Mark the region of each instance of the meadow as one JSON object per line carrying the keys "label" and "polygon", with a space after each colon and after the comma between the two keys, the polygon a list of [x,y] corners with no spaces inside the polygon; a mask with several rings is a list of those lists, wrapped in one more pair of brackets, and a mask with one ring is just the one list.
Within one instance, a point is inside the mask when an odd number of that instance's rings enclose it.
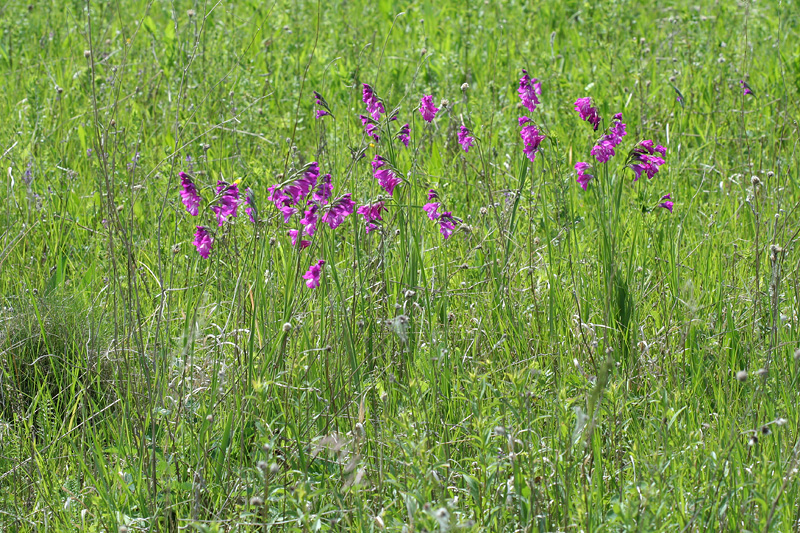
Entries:
{"label": "meadow", "polygon": [[800,531],[800,299],[798,129],[800,78],[800,11],[794,1],[622,0],[585,1],[208,0],[9,0],[0,7],[0,157],[3,193],[0,214],[0,529],[4,531],[242,531],[536,531]]}

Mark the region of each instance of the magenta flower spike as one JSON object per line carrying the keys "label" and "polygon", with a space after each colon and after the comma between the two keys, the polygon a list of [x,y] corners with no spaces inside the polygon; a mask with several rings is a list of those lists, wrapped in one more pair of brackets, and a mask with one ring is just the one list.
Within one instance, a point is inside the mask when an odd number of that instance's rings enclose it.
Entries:
{"label": "magenta flower spike", "polygon": [[199,212],[199,206],[201,199],[196,187],[192,181],[189,175],[184,172],[180,172],[179,175],[181,182],[182,189],[180,193],[182,201],[190,215],[197,216]]}
{"label": "magenta flower spike", "polygon": [[421,98],[421,103],[419,109],[423,119],[428,122],[431,123],[439,109],[434,106],[433,101],[433,95],[426,95]]}
{"label": "magenta flower spike", "polygon": [[575,103],[575,108],[579,113],[580,118],[592,124],[595,131],[598,129],[601,118],[597,113],[597,109],[591,106],[592,101],[590,97],[585,97],[583,98],[579,98]]}
{"label": "magenta flower spike", "polygon": [[381,114],[385,114],[385,109],[383,104],[375,94],[373,88],[367,84],[363,84],[363,89],[362,98],[367,110],[375,121],[380,121]]}
{"label": "magenta flower spike", "polygon": [[423,209],[427,214],[430,220],[434,221],[439,219],[439,215],[438,210],[441,205],[439,202],[431,202],[424,205]]}
{"label": "magenta flower spike", "polygon": [[391,169],[386,168],[377,170],[374,174],[375,179],[377,179],[381,187],[391,196],[393,196],[393,192],[397,186],[401,183],[401,179],[397,178]]}
{"label": "magenta flower spike", "polygon": [[658,204],[658,207],[661,207],[666,209],[671,213],[673,212],[673,208],[674,204],[671,198],[671,194],[668,194],[661,197],[662,202]]}
{"label": "magenta flower spike", "polygon": [[536,78],[531,79],[526,70],[522,69],[523,76],[520,78],[518,92],[523,104],[530,112],[534,112],[536,106],[540,103],[537,97],[541,95],[541,85]]}
{"label": "magenta flower spike", "polygon": [[366,224],[366,232],[367,234],[378,228],[378,225],[374,222],[383,220],[381,214],[382,211],[388,211],[385,206],[383,200],[362,206],[357,209],[357,213],[364,217]]}
{"label": "magenta flower spike", "polygon": [[403,143],[405,147],[408,147],[410,142],[410,127],[408,123],[400,129],[396,137],[398,139]]}
{"label": "magenta flower spike", "polygon": [[524,144],[523,151],[532,163],[533,162],[542,142],[545,138],[545,135],[541,134],[535,124],[527,117],[521,117],[519,120],[520,125],[524,125],[521,130],[520,133]]}
{"label": "magenta flower spike", "polygon": [[465,152],[468,152],[470,147],[472,147],[474,143],[474,138],[471,133],[466,127],[462,125],[458,133],[458,141],[463,148]]}
{"label": "magenta flower spike", "polygon": [[314,289],[320,286],[320,278],[321,274],[325,261],[320,259],[316,264],[312,264],[306,273],[301,277],[307,280],[306,284],[309,289]]}
{"label": "magenta flower spike", "polygon": [[320,178],[320,182],[317,186],[312,197],[314,201],[324,205],[328,202],[332,194],[332,178],[330,174],[325,174]]}
{"label": "magenta flower spike", "polygon": [[212,250],[213,240],[207,230],[204,226],[196,226],[196,231],[193,243],[201,257],[205,259],[208,259]]}
{"label": "magenta flower spike", "polygon": [[440,232],[443,236],[445,240],[449,238],[455,230],[455,224],[458,220],[454,217],[453,217],[451,212],[444,212],[439,215],[438,220],[440,227]]}
{"label": "magenta flower spike", "polygon": [[755,96],[755,94],[749,85],[744,80],[740,80],[739,82],[740,86],[743,90],[743,95],[751,95]]}
{"label": "magenta flower spike", "polygon": [[317,213],[318,208],[316,204],[311,204],[308,210],[305,211],[304,216],[299,222],[304,226],[304,233],[312,237],[316,231],[318,218]]}
{"label": "magenta flower spike", "polygon": [[603,163],[608,162],[615,154],[615,149],[622,141],[622,137],[626,136],[626,125],[622,121],[622,113],[617,113],[614,117],[612,124],[608,131],[591,150],[591,154],[595,156],[599,163]]}
{"label": "magenta flower spike", "polygon": [[[652,140],[643,140],[634,147],[629,154],[628,159],[628,167],[634,171],[636,175],[634,182],[638,180],[643,173],[647,175],[648,179],[652,179],[659,171],[659,167],[665,163],[664,157],[666,153],[666,148],[660,145],[655,145]],[[656,153],[660,154],[662,157],[655,156]]]}
{"label": "magenta flower spike", "polygon": [[322,222],[328,224],[331,229],[336,229],[343,222],[344,218],[353,213],[355,208],[355,203],[351,198],[351,194],[348,193],[333,201],[329,209],[321,218]]}
{"label": "magenta flower spike", "polygon": [[219,227],[230,217],[236,217],[239,200],[239,193],[237,183],[229,184],[224,181],[218,181],[216,189],[218,197],[218,205],[212,206],[212,210],[216,215]]}
{"label": "magenta flower spike", "polygon": [[576,181],[583,189],[587,191],[588,183],[595,177],[586,171],[591,168],[590,164],[583,162],[579,162],[574,166],[578,176]]}

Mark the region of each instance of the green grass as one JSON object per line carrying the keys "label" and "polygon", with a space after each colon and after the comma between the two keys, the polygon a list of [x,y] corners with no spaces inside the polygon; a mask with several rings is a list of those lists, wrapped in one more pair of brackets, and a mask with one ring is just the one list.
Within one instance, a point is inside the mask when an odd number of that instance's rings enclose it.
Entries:
{"label": "green grass", "polygon": [[[796,531],[800,525],[800,410],[798,214],[798,92],[800,88],[800,18],[792,3],[780,2],[401,2],[390,1],[196,2],[136,1],[19,3],[0,5],[0,160],[3,172],[0,220],[0,529],[6,531],[589,531]],[[386,156],[406,179],[388,202],[380,230],[365,234],[363,218],[353,213],[335,231],[322,224],[307,250],[294,249],[267,189],[313,160],[333,176],[334,195],[349,192],[360,206],[383,195],[368,163],[376,153]],[[207,201],[218,178],[252,188],[262,221],[254,227],[243,213],[219,229],[207,209],[196,220],[180,204],[178,171],[190,170]],[[573,101],[590,95],[605,121],[622,111],[628,135],[585,192],[575,183],[575,162],[595,160],[588,152],[600,134],[578,118]],[[412,144],[406,149],[384,128],[377,147],[362,135],[361,83],[371,84],[401,124],[411,123]],[[636,181],[624,164],[628,151],[642,138],[667,146],[666,164],[653,180]],[[462,223],[447,241],[421,209],[432,187]],[[523,154],[517,118],[528,114],[548,135],[533,164]],[[522,67],[542,82],[541,105],[532,113],[521,107],[516,88]],[[217,230],[211,258],[201,260],[191,243],[197,222]],[[416,108],[423,94],[450,101],[430,126]],[[300,276],[319,259],[326,260],[320,288],[310,291]],[[314,89],[324,95],[336,119],[314,120]],[[455,135],[464,123],[478,140],[464,153]],[[654,207],[667,192],[675,199],[674,213]],[[741,79],[747,80],[756,96],[742,96]],[[356,163],[350,149],[367,151]]]}

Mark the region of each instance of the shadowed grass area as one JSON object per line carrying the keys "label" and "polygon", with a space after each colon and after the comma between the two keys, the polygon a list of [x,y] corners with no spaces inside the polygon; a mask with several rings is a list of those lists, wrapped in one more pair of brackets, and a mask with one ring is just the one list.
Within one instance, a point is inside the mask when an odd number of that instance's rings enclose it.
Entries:
{"label": "shadowed grass area", "polygon": [[[0,318],[0,529],[12,531],[795,531],[800,523],[798,355],[798,97],[800,70],[797,10],[785,2],[449,2],[349,1],[201,2],[116,0],[105,2],[8,2],[0,8],[0,160],[4,168],[0,215],[0,288],[6,305]],[[597,130],[575,108],[587,96],[600,119]],[[430,123],[418,109],[427,94],[437,111]],[[613,143],[606,163],[593,147]],[[537,79],[521,91],[522,69]]]}

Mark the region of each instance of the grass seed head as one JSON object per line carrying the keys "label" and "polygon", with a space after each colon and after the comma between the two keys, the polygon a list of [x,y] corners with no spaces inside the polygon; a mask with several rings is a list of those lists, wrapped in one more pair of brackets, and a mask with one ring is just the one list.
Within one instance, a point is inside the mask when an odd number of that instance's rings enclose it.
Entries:
{"label": "grass seed head", "polygon": [[741,382],[745,382],[748,378],[748,374],[746,370],[741,370],[736,373],[736,379]]}

